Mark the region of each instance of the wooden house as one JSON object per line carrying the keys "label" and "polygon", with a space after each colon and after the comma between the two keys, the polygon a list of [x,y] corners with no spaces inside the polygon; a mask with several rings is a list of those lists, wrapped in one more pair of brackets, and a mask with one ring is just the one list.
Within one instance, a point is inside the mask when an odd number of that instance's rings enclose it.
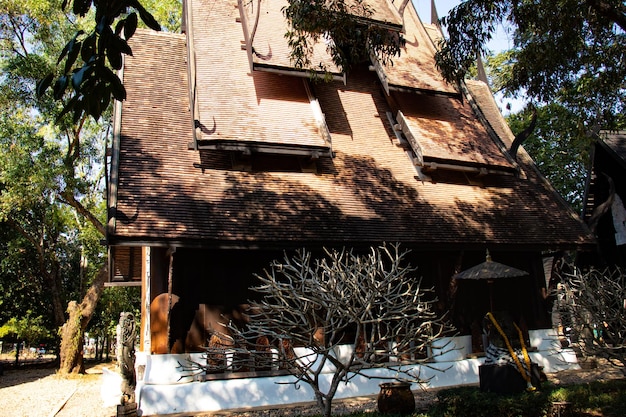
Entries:
{"label": "wooden house", "polygon": [[626,198],[626,132],[600,131],[596,137],[592,148],[591,161],[585,196],[584,218],[596,236],[598,245],[596,251],[588,253],[581,257],[581,263],[598,267],[615,266],[626,267],[626,211],[624,202]]}
{"label": "wooden house", "polygon": [[[311,392],[273,383],[285,375],[233,374],[207,382],[181,377],[177,364],[191,355],[200,355],[224,314],[236,318],[251,295],[254,275],[284,254],[303,247],[315,252],[330,247],[366,250],[383,242],[397,242],[411,251],[409,259],[425,282],[436,288],[440,311],[450,310],[464,341],[462,355],[445,359],[461,365],[432,379],[432,384],[441,385],[477,382],[480,342],[470,336],[490,306],[485,285],[453,282],[453,274],[484,261],[487,249],[494,260],[528,272],[526,277],[504,281],[495,288],[495,309],[507,309],[524,318],[534,345],[554,351],[554,345],[545,341],[551,327],[542,256],[547,252],[591,247],[594,240],[578,216],[565,205],[522,148],[515,159],[507,152],[513,138],[486,84],[474,80],[458,86],[445,83],[434,64],[435,38],[441,35],[436,25],[423,24],[410,1],[402,17],[389,0],[370,0],[375,13],[365,24],[377,24],[402,33],[406,41],[400,56],[386,65],[374,57],[344,74],[334,67],[323,42],[314,48],[314,62],[326,62],[330,81],[311,81],[309,72],[294,67],[289,58],[282,0],[248,2],[233,0],[186,0],[184,34],[138,31],[131,39],[133,56],[126,58],[122,74],[128,99],[116,105],[110,176],[108,238],[112,285],[142,285],[142,306],[138,396],[143,415],[213,410],[313,400]],[[563,351],[542,356],[539,348],[534,359],[547,367],[570,366],[572,353]],[[356,380],[337,397],[377,393],[377,382]]]}

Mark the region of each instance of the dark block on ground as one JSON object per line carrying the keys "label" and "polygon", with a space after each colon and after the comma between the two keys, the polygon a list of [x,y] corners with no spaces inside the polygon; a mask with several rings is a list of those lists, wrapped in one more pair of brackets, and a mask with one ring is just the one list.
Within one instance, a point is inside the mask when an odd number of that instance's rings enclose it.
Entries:
{"label": "dark block on ground", "polygon": [[138,417],[137,410],[137,404],[135,403],[128,403],[130,404],[118,405],[117,406],[117,417]]}
{"label": "dark block on ground", "polygon": [[[490,392],[506,394],[518,393],[524,391],[527,387],[527,383],[517,369],[510,365],[500,365],[490,364],[479,366],[479,372],[480,390],[484,392]],[[531,366],[531,382],[534,387],[540,387],[540,371],[538,365],[533,363]]]}

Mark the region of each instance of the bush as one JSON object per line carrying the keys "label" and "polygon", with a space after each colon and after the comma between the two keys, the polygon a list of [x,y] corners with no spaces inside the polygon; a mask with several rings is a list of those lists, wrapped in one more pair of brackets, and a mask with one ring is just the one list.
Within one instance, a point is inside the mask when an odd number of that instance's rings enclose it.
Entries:
{"label": "bush", "polygon": [[439,403],[434,406],[430,414],[434,417],[479,417],[488,416],[511,417],[532,417],[543,416],[550,406],[550,400],[544,391],[535,391],[512,395],[505,395],[482,392],[476,387],[461,387],[442,391],[438,395]]}
{"label": "bush", "polygon": [[566,386],[557,386],[545,383],[541,390],[511,395],[503,395],[482,392],[476,387],[464,387],[442,390],[438,396],[439,402],[432,407],[427,414],[431,417],[477,417],[488,416],[511,417],[530,417],[551,416],[552,402],[570,402],[573,415],[583,415],[589,413],[606,417],[620,417],[626,415],[626,380],[614,380],[610,381],[597,381],[586,384]]}

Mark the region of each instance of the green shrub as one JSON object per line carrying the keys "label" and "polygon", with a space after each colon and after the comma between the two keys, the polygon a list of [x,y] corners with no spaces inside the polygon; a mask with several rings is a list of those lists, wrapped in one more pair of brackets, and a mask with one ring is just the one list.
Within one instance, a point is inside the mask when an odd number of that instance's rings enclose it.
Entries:
{"label": "green shrub", "polygon": [[477,387],[464,387],[442,390],[438,395],[438,403],[433,405],[428,413],[428,417],[477,417],[488,416],[511,417],[538,417],[549,416],[551,407],[553,402],[570,402],[574,414],[591,413],[597,413],[605,417],[621,417],[626,416],[626,380],[597,381],[585,384],[566,386],[556,386],[545,382],[540,390],[511,395],[505,395],[481,392]]}
{"label": "green shrub", "polygon": [[550,402],[544,391],[535,391],[512,395],[505,395],[482,392],[476,387],[462,387],[441,391],[438,396],[439,403],[432,407],[430,415],[434,417],[479,417],[488,416],[511,417],[533,417],[544,416]]}

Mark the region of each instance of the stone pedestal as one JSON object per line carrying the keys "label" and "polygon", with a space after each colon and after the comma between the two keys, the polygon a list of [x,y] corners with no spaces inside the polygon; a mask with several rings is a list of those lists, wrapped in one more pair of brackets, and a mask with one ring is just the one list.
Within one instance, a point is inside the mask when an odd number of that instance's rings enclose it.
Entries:
{"label": "stone pedestal", "polygon": [[135,403],[128,403],[130,404],[118,405],[117,406],[117,417],[138,417],[137,410],[137,404]]}

